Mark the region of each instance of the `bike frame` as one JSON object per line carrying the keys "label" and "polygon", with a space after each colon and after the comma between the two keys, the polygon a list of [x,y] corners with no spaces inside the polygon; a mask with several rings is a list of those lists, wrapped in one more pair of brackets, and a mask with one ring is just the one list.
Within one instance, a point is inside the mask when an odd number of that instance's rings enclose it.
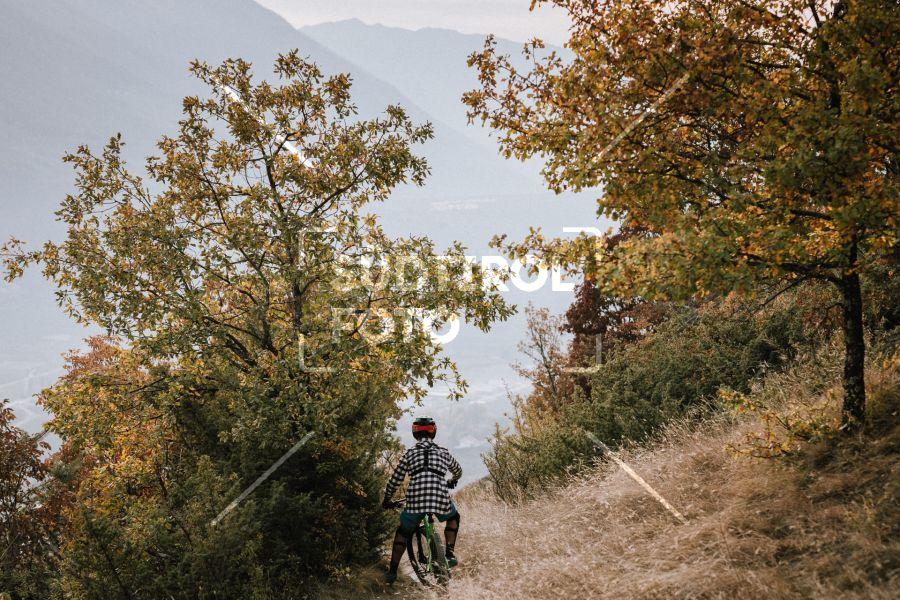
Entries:
{"label": "bike frame", "polygon": [[426,566],[426,572],[432,572],[433,570],[431,545],[434,541],[434,529],[433,520],[430,515],[423,518],[424,523],[425,541],[425,549],[424,551],[427,559]]}

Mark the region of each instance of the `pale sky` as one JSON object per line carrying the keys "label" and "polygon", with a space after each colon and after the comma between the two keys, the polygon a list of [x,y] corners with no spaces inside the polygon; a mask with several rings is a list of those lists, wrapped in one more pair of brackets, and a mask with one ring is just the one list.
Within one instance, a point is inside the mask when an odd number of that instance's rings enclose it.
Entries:
{"label": "pale sky", "polygon": [[529,13],[530,0],[255,0],[260,4],[278,13],[296,27],[326,22],[355,18],[369,24],[379,23],[384,25],[413,29],[428,27],[446,28],[468,33],[494,33],[498,36],[516,41],[524,41],[536,36],[560,46],[566,39],[567,20],[563,11],[554,7],[543,6]]}

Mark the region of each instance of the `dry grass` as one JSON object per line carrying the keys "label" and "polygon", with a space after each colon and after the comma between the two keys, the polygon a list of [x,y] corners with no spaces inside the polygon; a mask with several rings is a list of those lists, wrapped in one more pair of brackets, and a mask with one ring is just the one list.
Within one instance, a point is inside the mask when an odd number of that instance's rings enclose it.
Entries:
{"label": "dry grass", "polygon": [[[620,470],[605,464],[545,497],[513,507],[495,500],[484,481],[462,490],[456,497],[463,518],[457,551],[462,563],[455,570],[448,596],[455,599],[636,598],[900,598],[900,480],[897,469],[900,452],[900,359],[872,367],[868,375],[872,427],[852,437],[835,437],[809,445],[791,456],[765,460],[739,456],[728,450],[762,427],[753,415],[737,419],[724,415],[698,426],[674,424],[653,448],[627,450],[622,457],[689,519],[685,525],[679,523]],[[812,360],[788,373],[774,374],[759,384],[754,395],[772,398],[768,408],[798,412],[797,406],[821,411],[823,398],[836,403],[835,370],[824,371]],[[332,588],[329,598],[398,598],[449,597],[425,590],[403,577],[389,590],[379,583],[381,569],[371,568],[340,590]]]}
{"label": "dry grass", "polygon": [[[449,596],[456,598],[792,598],[796,597],[893,598],[900,596],[900,513],[897,501],[900,430],[897,421],[899,371],[896,364],[870,373],[871,399],[881,429],[838,441],[822,442],[788,459],[762,460],[733,455],[726,448],[741,441],[760,424],[749,417],[736,422],[723,418],[696,428],[673,426],[654,449],[627,451],[623,458],[689,519],[682,526],[620,470],[603,465],[549,496],[514,507],[495,501],[484,487],[460,495],[462,529],[458,546],[461,563],[454,573]],[[804,387],[802,374],[784,382],[795,389],[783,390],[788,395],[822,395],[821,388]],[[399,596],[422,597],[422,589],[393,590]]]}

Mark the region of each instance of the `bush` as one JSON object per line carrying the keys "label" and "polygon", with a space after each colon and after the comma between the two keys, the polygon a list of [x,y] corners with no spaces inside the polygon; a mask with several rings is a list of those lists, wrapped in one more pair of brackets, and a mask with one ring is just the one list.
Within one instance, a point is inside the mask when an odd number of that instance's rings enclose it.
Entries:
{"label": "bush", "polygon": [[673,418],[693,413],[699,415],[712,409],[718,390],[725,386],[737,392],[748,392],[751,382],[764,367],[778,368],[813,341],[801,311],[797,311],[792,298],[783,297],[762,311],[752,312],[731,298],[699,307],[683,307],[673,310],[667,320],[652,334],[613,353],[556,414],[534,414],[527,399],[518,399],[512,432],[496,431],[491,451],[484,457],[497,494],[506,501],[528,497],[559,480],[567,471],[576,470],[598,452],[586,433],[590,432],[612,447],[627,442],[641,443]]}

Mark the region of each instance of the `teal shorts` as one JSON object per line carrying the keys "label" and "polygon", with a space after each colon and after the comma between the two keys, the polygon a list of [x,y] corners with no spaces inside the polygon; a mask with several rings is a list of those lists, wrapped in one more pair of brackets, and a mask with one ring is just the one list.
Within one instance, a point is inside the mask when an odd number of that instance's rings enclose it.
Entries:
{"label": "teal shorts", "polygon": [[[426,513],[411,513],[404,509],[400,514],[400,530],[406,533],[410,533],[415,530],[418,525],[427,515]],[[438,522],[445,522],[458,514],[456,507],[451,500],[450,509],[448,513],[441,515],[437,515]]]}

